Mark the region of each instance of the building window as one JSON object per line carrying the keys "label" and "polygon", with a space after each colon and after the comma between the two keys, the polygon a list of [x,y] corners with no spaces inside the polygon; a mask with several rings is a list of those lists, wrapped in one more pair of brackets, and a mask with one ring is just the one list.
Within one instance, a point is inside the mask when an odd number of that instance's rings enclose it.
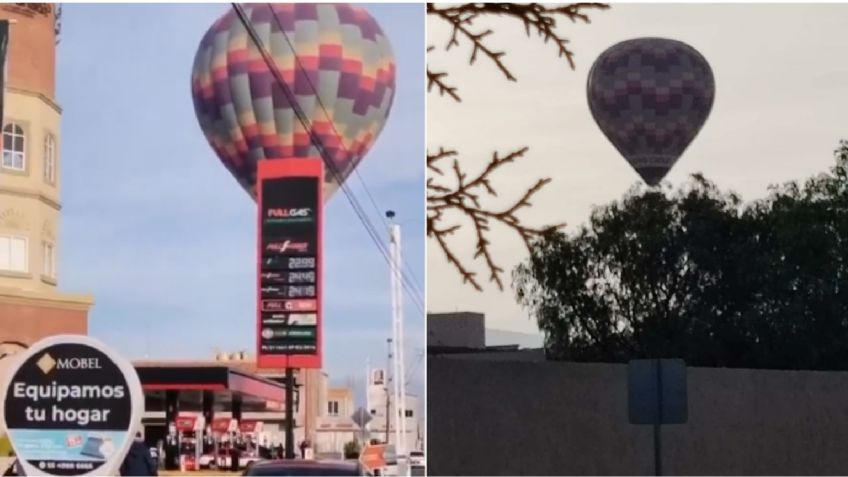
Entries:
{"label": "building window", "polygon": [[51,134],[48,133],[45,138],[44,149],[44,181],[49,184],[55,184],[56,174],[56,144],[55,137]]}
{"label": "building window", "polygon": [[42,272],[43,276],[50,278],[55,278],[56,274],[55,259],[55,246],[51,243],[43,242],[43,268]]}
{"label": "building window", "polygon": [[3,129],[3,147],[2,168],[18,171],[25,171],[26,167],[25,152],[25,137],[23,128],[18,124],[10,122]]}
{"label": "building window", "polygon": [[0,270],[5,271],[20,272],[25,273],[28,271],[27,262],[27,240],[25,237],[13,236],[0,236]]}
{"label": "building window", "polygon": [[339,402],[337,401],[328,401],[328,415],[333,416],[338,416],[339,414]]}
{"label": "building window", "polygon": [[405,410],[405,417],[408,418],[412,418],[413,416],[413,410]]}

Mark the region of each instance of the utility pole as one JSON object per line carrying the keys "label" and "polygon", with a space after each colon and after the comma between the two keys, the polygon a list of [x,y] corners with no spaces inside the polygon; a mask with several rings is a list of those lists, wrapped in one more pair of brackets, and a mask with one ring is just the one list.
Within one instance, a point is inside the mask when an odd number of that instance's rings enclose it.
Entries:
{"label": "utility pole", "polygon": [[401,236],[400,225],[394,222],[395,212],[390,210],[385,213],[391,223],[389,227],[389,235],[391,274],[391,296],[395,353],[395,358],[393,371],[394,379],[394,389],[396,424],[395,428],[396,438],[396,452],[400,457],[406,454],[406,419],[404,350],[403,309],[402,281]]}
{"label": "utility pole", "polygon": [[389,444],[390,428],[390,400],[389,383],[392,378],[390,372],[392,364],[392,338],[387,339],[388,349],[388,358],[386,376],[385,384],[386,404],[386,419],[385,440],[386,444]]}
{"label": "utility pole", "polygon": [[[370,395],[371,379],[370,356],[366,360],[366,377],[364,389],[365,393],[365,409],[369,416],[371,416],[371,408]],[[369,431],[368,424],[367,422],[362,425],[361,432],[361,439],[364,447],[368,442],[367,435]]]}

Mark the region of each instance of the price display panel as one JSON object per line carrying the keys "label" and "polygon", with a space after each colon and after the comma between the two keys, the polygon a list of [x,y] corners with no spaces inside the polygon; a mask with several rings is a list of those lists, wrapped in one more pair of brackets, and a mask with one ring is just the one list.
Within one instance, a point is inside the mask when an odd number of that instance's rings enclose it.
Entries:
{"label": "price display panel", "polygon": [[283,159],[259,161],[259,245],[257,345],[258,363],[260,367],[272,367],[321,368],[321,253],[323,168],[319,159]]}

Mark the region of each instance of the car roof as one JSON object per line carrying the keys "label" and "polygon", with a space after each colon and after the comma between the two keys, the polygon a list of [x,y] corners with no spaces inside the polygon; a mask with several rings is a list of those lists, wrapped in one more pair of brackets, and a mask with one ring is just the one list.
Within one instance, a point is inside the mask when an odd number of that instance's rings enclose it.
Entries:
{"label": "car roof", "polygon": [[358,463],[354,461],[322,460],[288,459],[275,459],[273,460],[265,460],[254,462],[253,467],[309,467],[335,468],[340,469],[354,469],[358,467]]}

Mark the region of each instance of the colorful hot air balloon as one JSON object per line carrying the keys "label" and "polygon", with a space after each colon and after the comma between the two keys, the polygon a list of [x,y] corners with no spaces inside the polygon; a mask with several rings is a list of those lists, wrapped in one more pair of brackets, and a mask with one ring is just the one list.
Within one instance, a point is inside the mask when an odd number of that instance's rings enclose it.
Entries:
{"label": "colorful hot air balloon", "polygon": [[[343,4],[245,4],[243,8],[266,51],[272,55],[277,68],[293,93],[343,180],[350,174],[373,144],[386,122],[395,92],[395,62],[389,42],[373,17],[361,7]],[[204,134],[222,162],[249,194],[255,199],[257,160],[320,156],[287,100],[284,92],[236,13],[231,9],[213,24],[204,36],[196,53],[192,75],[192,92],[196,114]],[[324,197],[328,198],[341,186],[331,170],[327,167]]]}
{"label": "colorful hot air balloon", "polygon": [[589,74],[587,93],[591,111],[600,129],[649,186],[655,186],[661,181],[695,137],[706,120],[712,108],[715,92],[713,73],[705,58],[695,49],[680,41],[658,38],[641,38],[621,42],[609,48],[597,58]]}

